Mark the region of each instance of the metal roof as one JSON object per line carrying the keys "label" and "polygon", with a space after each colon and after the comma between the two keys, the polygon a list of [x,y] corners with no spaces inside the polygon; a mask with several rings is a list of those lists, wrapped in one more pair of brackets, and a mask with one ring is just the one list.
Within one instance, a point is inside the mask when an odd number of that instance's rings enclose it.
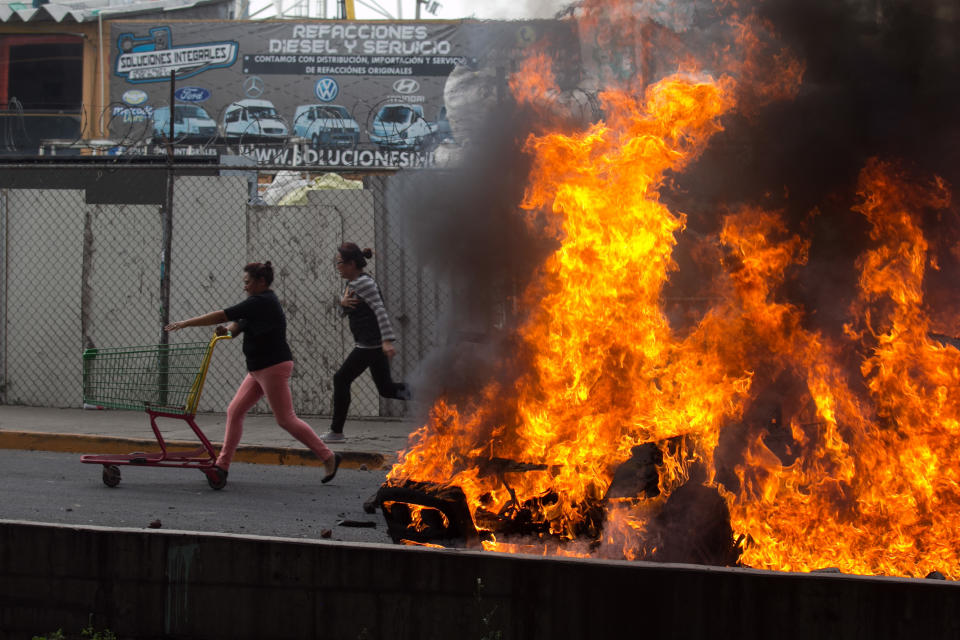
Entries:
{"label": "metal roof", "polygon": [[232,0],[67,0],[35,6],[29,0],[25,2],[0,2],[0,22],[6,23],[49,22],[78,23],[96,21],[101,15],[105,19],[113,19],[132,16],[139,13],[182,10],[198,6],[232,2]]}

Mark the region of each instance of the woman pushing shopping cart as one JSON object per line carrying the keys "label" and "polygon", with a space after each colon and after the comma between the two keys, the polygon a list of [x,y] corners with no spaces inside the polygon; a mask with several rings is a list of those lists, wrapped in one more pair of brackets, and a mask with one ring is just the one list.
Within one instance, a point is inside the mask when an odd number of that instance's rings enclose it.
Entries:
{"label": "woman pushing shopping cart", "polygon": [[[307,423],[295,415],[288,381],[293,369],[293,356],[286,339],[286,318],[277,296],[270,288],[274,277],[272,263],[249,263],[244,267],[243,282],[247,298],[238,304],[189,319],[168,324],[164,329],[169,332],[195,326],[217,326],[213,339],[202,349],[196,344],[139,348],[150,353],[124,357],[122,353],[132,350],[87,350],[84,354],[84,402],[112,407],[145,409],[150,416],[151,425],[161,447],[161,453],[115,456],[83,456],[83,462],[104,464],[104,483],[115,487],[120,481],[119,465],[171,466],[199,468],[207,477],[211,487],[219,489],[225,486],[231,461],[241,438],[245,414],[265,395],[279,425],[314,452],[323,464],[326,472],[321,482],[326,483],[335,478],[342,456],[331,451]],[[193,419],[212,351],[217,341],[241,333],[248,372],[228,407],[224,441],[218,455]],[[186,420],[201,441],[201,448],[193,452],[170,454],[155,423],[156,417],[180,417]],[[192,350],[204,352],[188,388],[181,398],[176,394],[185,384],[178,375],[185,379],[190,377],[187,353]],[[122,389],[114,395],[129,397],[112,399],[111,383]],[[119,352],[114,360],[105,357],[109,352]],[[142,359],[151,361],[141,372]],[[182,372],[170,363],[179,361]],[[122,364],[131,359],[139,364]],[[126,393],[135,387],[138,393]]]}

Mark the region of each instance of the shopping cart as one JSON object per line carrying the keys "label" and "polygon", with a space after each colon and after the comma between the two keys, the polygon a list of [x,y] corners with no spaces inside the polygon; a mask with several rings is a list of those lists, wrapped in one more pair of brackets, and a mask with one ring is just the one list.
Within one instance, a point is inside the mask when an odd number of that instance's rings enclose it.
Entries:
{"label": "shopping cart", "polygon": [[[81,462],[103,465],[102,480],[108,487],[117,487],[121,478],[119,466],[125,465],[186,468],[200,469],[213,489],[222,489],[226,483],[226,475],[215,466],[217,453],[194,419],[213,351],[217,342],[231,335],[216,335],[208,342],[202,342],[105,349],[90,348],[83,351],[83,403],[106,408],[144,410],[149,416],[152,429],[160,447],[160,452],[146,453],[83,455]],[[202,445],[191,451],[170,451],[157,425],[157,418],[182,419],[189,425]]]}

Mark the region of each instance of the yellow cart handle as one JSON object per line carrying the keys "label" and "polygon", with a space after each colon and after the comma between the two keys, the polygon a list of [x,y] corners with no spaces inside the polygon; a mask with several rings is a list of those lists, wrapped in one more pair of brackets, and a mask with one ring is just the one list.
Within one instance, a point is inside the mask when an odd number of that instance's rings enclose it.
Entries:
{"label": "yellow cart handle", "polygon": [[220,335],[214,334],[209,343],[208,347],[201,365],[201,369],[194,381],[187,397],[186,408],[186,412],[191,415],[195,415],[201,392],[203,388],[215,345],[221,340],[228,340],[234,338],[229,330],[226,334]]}

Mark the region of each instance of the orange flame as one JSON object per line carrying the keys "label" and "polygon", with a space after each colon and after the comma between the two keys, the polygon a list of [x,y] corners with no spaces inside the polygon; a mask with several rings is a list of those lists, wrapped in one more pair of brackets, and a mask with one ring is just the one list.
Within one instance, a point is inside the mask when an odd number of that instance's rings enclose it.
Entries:
{"label": "orange flame", "polygon": [[[564,244],[545,264],[543,277],[522,298],[531,315],[518,334],[531,365],[511,390],[491,382],[475,404],[462,411],[441,401],[433,408],[430,423],[415,436],[416,443],[390,475],[460,485],[470,503],[497,512],[561,486],[560,498],[542,512],[553,534],[573,539],[589,519],[584,510],[602,498],[615,469],[638,443],[688,434],[701,434],[705,440],[696,457],[709,460],[722,419],[738,412],[737,398],[747,392],[749,373],[731,374],[719,358],[672,338],[669,323],[658,305],[669,271],[675,268],[670,254],[685,220],[659,202],[655,188],[666,170],[682,168],[719,126],[716,118],[731,106],[722,82],[711,83],[677,75],[650,88],[643,110],[626,94],[613,91],[601,94],[609,114],[608,121],[574,137],[551,134],[528,141],[537,166],[524,206],[532,211],[549,205]],[[499,474],[485,471],[482,461],[496,458],[542,463],[543,468],[515,474],[506,490]]]}
{"label": "orange flame", "polygon": [[[654,520],[679,487],[703,482],[724,498],[734,537],[743,536],[740,563],[759,568],[802,571],[831,566],[853,573],[917,576],[936,570],[959,578],[956,505],[960,503],[960,453],[954,445],[960,432],[960,351],[931,340],[923,298],[924,270],[932,261],[919,223],[925,212],[949,206],[949,189],[940,179],[922,183],[901,173],[891,164],[872,159],[861,173],[856,211],[870,223],[873,246],[857,260],[860,289],[843,336],[829,337],[809,328],[808,311],[784,299],[784,283],[807,263],[810,242],[791,234],[779,213],[748,206],[725,214],[717,237],[704,243],[718,275],[704,287],[713,304],[694,322],[672,322],[663,290],[678,267],[672,256],[687,219],[661,202],[659,191],[669,172],[681,172],[703,149],[749,81],[753,97],[788,96],[802,77],[802,66],[784,52],[780,82],[764,83],[748,72],[714,79],[693,73],[672,75],[648,87],[641,103],[627,89],[612,87],[599,95],[606,119],[577,134],[543,133],[526,141],[534,169],[522,206],[532,227],[559,243],[518,303],[524,317],[515,334],[515,362],[502,364],[517,375],[490,380],[469,402],[440,398],[388,477],[389,483],[412,479],[460,486],[477,525],[524,512],[543,533],[536,539],[487,538],[486,549],[633,558],[651,557],[663,541],[651,533]],[[668,442],[657,469],[659,496],[607,499],[615,472],[640,444]],[[530,102],[555,89],[547,60],[537,59],[511,84],[518,99]],[[745,30],[740,38],[750,52],[760,49]]]}
{"label": "orange flame", "polygon": [[778,45],[775,32],[769,23],[753,13],[746,16],[735,16],[728,21],[735,34],[734,39],[736,44],[727,55],[723,55],[714,63],[722,68],[732,67],[736,69],[742,94],[738,98],[740,110],[752,115],[758,108],[775,101],[792,98],[797,95],[805,70],[805,64],[787,48]]}
{"label": "orange flame", "polygon": [[960,376],[960,351],[930,342],[921,308],[926,244],[917,221],[924,208],[943,208],[949,203],[948,193],[940,180],[924,186],[896,173],[891,166],[872,159],[860,177],[861,204],[855,207],[873,225],[871,237],[879,244],[859,258],[861,294],[853,309],[859,319],[847,331],[866,355],[860,369],[868,393],[858,399],[827,358],[808,371],[810,391],[821,421],[803,446],[805,454],[789,466],[781,466],[759,441],[752,445],[740,473],[755,477],[761,468],[766,476],[739,497],[731,497],[734,528],[747,533],[754,542],[744,553],[743,561],[752,566],[790,570],[807,570],[830,565],[851,573],[921,576],[936,569],[955,577],[958,558],[953,508],[958,501],[956,438],[960,400],[951,397]]}

